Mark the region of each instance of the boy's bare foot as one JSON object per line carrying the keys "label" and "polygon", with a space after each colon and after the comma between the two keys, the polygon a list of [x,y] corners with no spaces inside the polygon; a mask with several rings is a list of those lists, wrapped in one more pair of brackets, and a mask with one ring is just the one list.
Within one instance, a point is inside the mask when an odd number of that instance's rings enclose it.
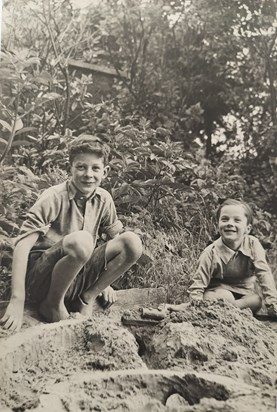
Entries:
{"label": "boy's bare foot", "polygon": [[39,310],[39,313],[45,321],[50,322],[58,322],[58,321],[67,319],[69,316],[69,314],[64,304],[60,303],[58,307],[54,307],[51,305],[49,305],[47,301],[43,301],[40,306],[38,312]]}
{"label": "boy's bare foot", "polygon": [[81,300],[79,296],[77,299],[70,303],[69,310],[71,312],[78,312],[82,314],[84,316],[91,316],[92,314],[92,303],[86,303]]}
{"label": "boy's bare foot", "polygon": [[92,316],[92,306],[91,302],[87,305],[82,305],[80,308],[79,312],[84,316]]}

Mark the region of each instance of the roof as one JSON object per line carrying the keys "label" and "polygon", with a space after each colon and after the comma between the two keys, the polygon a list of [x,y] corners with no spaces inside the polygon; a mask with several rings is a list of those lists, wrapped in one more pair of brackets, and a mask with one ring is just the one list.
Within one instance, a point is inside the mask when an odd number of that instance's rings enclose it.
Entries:
{"label": "roof", "polygon": [[68,66],[71,67],[88,70],[92,72],[98,73],[114,77],[123,77],[127,80],[129,76],[128,76],[127,72],[123,71],[118,71],[112,68],[111,68],[104,66],[89,63],[79,60],[69,59],[68,62]]}

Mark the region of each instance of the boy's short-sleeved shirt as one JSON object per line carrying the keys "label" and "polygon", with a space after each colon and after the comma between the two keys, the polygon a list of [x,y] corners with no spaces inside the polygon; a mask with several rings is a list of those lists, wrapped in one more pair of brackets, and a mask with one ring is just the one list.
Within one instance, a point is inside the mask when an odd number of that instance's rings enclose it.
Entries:
{"label": "boy's short-sleeved shirt", "polygon": [[242,243],[239,249],[235,251],[226,246],[221,237],[206,248],[202,253],[199,259],[198,266],[191,285],[188,290],[191,299],[202,299],[205,290],[211,290],[220,287],[242,295],[250,294],[254,292],[255,282],[257,277],[267,304],[276,303],[277,297],[276,286],[269,266],[266,261],[265,252],[258,239],[250,235],[245,235]]}
{"label": "boy's short-sleeved shirt", "polygon": [[118,218],[113,200],[110,194],[105,189],[98,187],[90,198],[86,200],[84,209],[82,213],[76,202],[76,197],[80,198],[80,194],[75,187],[71,180],[65,182],[51,187],[42,193],[42,194],[31,208],[22,226],[18,237],[16,243],[21,239],[34,232],[39,232],[40,235],[32,250],[45,250],[52,246],[66,235],[76,231],[83,230],[88,231],[92,236],[95,247],[98,235],[104,233],[110,238],[112,238],[122,231],[123,226],[121,222]]}

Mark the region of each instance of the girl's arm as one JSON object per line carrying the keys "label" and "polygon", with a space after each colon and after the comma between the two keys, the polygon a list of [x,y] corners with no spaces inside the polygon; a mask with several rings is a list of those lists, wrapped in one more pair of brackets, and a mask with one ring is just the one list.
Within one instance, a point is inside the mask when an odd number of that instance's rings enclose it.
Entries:
{"label": "girl's arm", "polygon": [[198,262],[198,266],[196,271],[192,279],[192,283],[188,290],[190,296],[190,300],[203,300],[203,295],[205,290],[208,286],[210,282],[212,274],[212,259],[213,253],[211,248],[209,246],[208,250],[206,249],[201,255]]}
{"label": "girl's arm", "polygon": [[265,302],[267,309],[271,312],[275,310],[275,314],[277,317],[277,294],[276,285],[270,268],[266,260],[265,252],[263,248],[258,239],[255,239],[254,246],[254,263],[256,275],[264,296]]}

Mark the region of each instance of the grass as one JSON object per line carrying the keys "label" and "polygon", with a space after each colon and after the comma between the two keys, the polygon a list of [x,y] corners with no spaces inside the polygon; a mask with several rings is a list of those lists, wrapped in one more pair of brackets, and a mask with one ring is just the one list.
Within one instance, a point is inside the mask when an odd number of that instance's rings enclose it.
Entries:
{"label": "grass", "polygon": [[124,277],[120,282],[119,286],[124,288],[133,287],[145,288],[150,287],[156,288],[161,287],[165,288],[167,295],[167,301],[171,303],[180,303],[187,300],[187,290],[190,283],[192,275],[196,269],[198,257],[208,242],[207,238],[201,233],[197,237],[187,230],[170,229],[166,230],[159,230],[150,225],[143,225],[141,220],[139,233],[142,239],[146,258],[142,259],[143,263],[135,265]]}

